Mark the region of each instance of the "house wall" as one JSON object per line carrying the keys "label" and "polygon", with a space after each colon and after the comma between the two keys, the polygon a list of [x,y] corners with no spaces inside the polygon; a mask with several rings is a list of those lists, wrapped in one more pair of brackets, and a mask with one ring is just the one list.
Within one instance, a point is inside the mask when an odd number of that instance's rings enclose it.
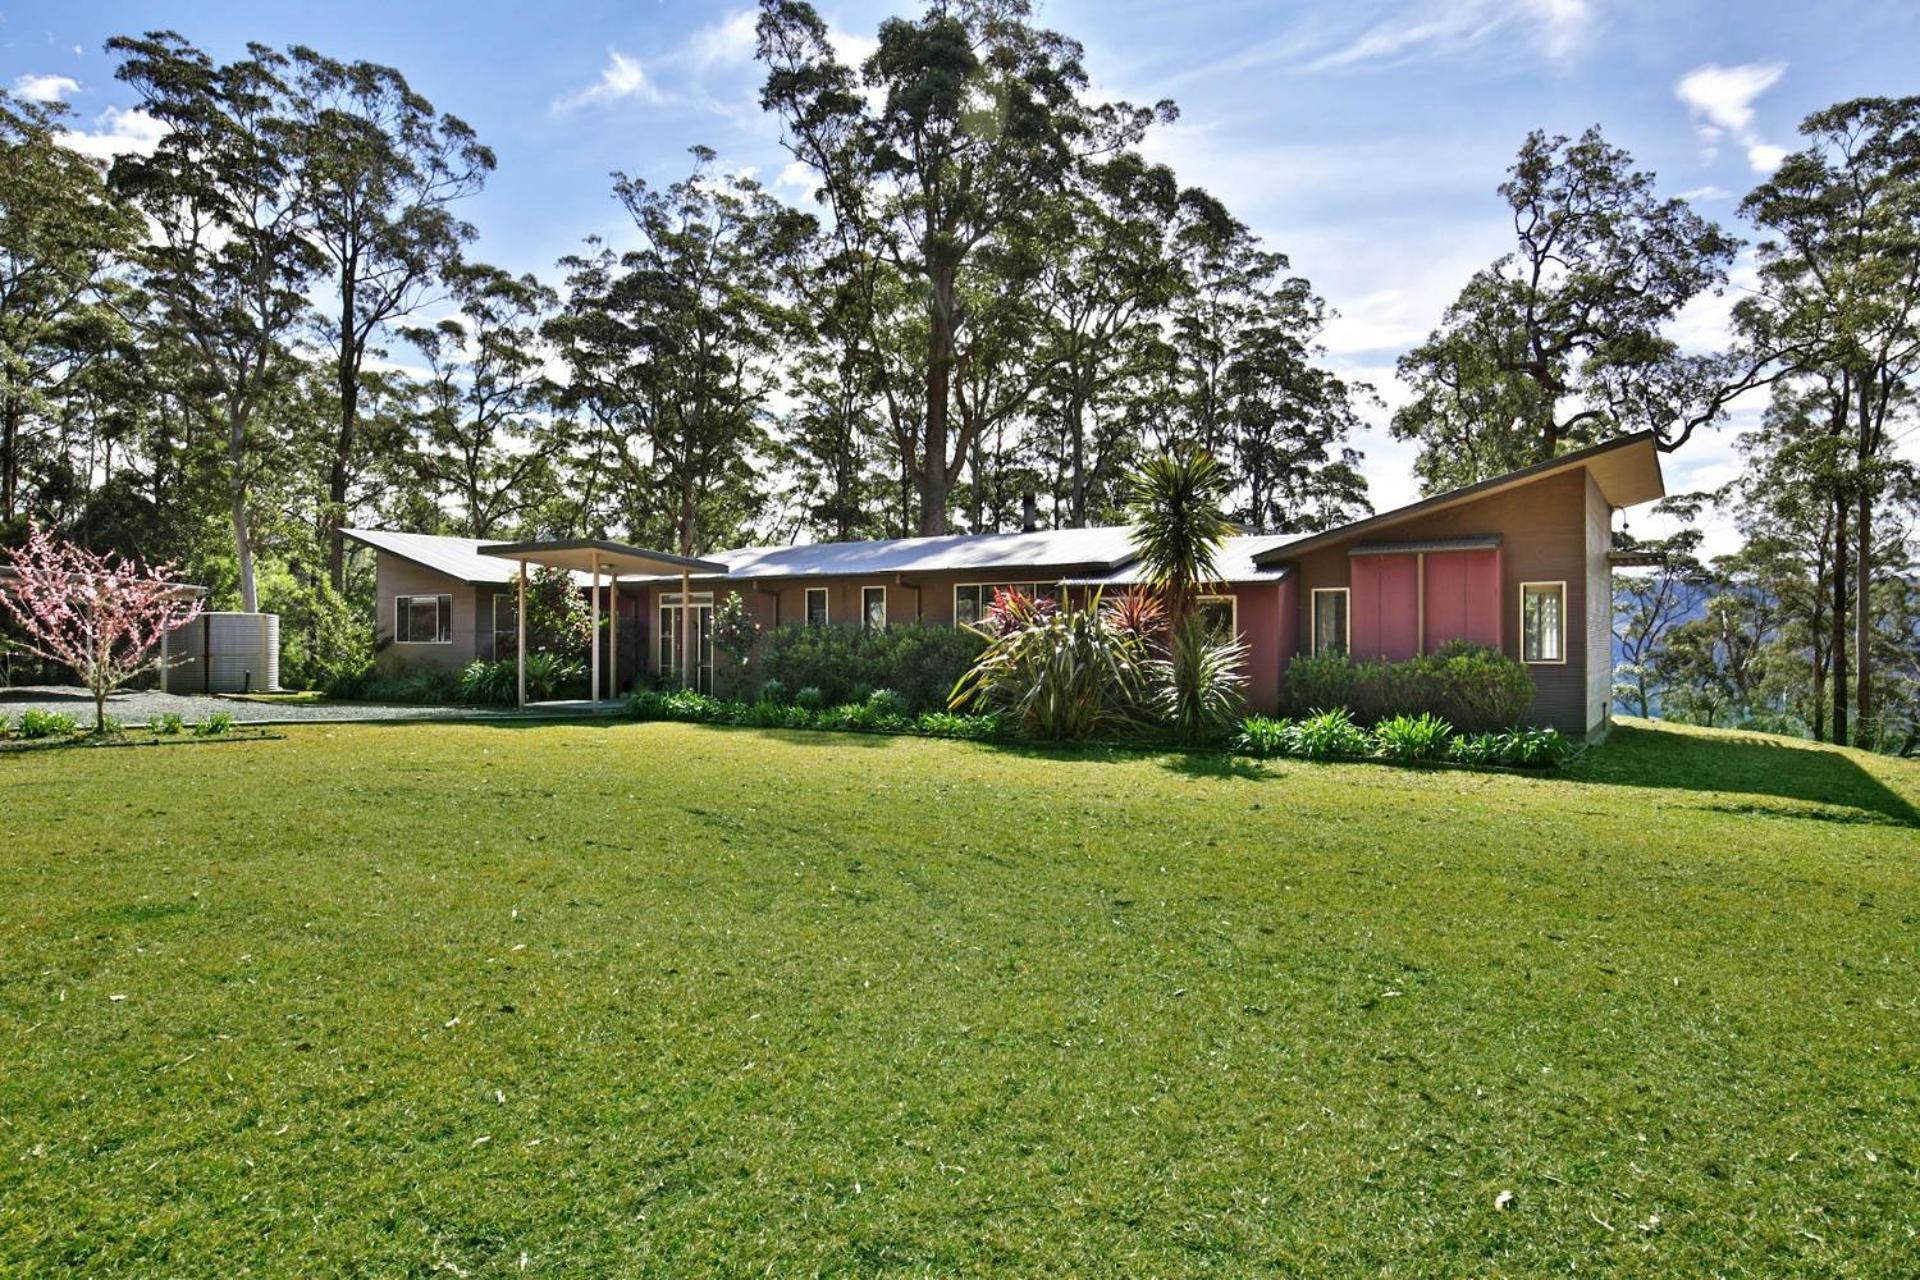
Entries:
{"label": "house wall", "polygon": [[[1352,547],[1363,542],[1405,542],[1499,535],[1497,608],[1489,612],[1484,600],[1473,607],[1468,622],[1497,630],[1499,649],[1519,658],[1520,583],[1555,580],[1566,583],[1566,662],[1527,665],[1537,689],[1531,719],[1579,735],[1600,728],[1605,720],[1605,690],[1610,684],[1610,647],[1601,641],[1611,624],[1596,625],[1609,608],[1603,518],[1591,509],[1593,483],[1583,467],[1391,526],[1390,532],[1374,531],[1312,550],[1296,561],[1296,648],[1308,645],[1311,592],[1316,588],[1350,587],[1356,558],[1348,555]],[[1588,652],[1597,653],[1600,673],[1589,673]],[[1599,541],[1595,533],[1595,518],[1601,518]]]}
{"label": "house wall", "polygon": [[[805,621],[805,589],[824,587],[829,591],[829,625],[859,625],[862,588],[871,584],[888,588],[888,625],[953,625],[954,587],[985,582],[1047,582],[1064,576],[1058,568],[960,574],[912,575],[920,590],[880,577],[824,577],[759,584],[734,582],[714,589],[695,580],[694,594],[713,590],[716,601],[737,590],[754,618],[764,629]],[[1296,649],[1291,580],[1230,586],[1221,592],[1235,597],[1238,627],[1249,650],[1247,702],[1249,710],[1271,714],[1277,710],[1283,665]],[[647,612],[646,673],[658,676],[657,619]],[[661,585],[657,590],[677,595],[678,585]]]}
{"label": "house wall", "polygon": [[[382,550],[376,556],[376,661],[385,666],[433,666],[456,672],[486,651],[491,638],[476,624],[479,588]],[[445,594],[451,596],[451,644],[394,642],[396,597],[403,595],[432,595]],[[490,633],[491,613],[483,626]]]}

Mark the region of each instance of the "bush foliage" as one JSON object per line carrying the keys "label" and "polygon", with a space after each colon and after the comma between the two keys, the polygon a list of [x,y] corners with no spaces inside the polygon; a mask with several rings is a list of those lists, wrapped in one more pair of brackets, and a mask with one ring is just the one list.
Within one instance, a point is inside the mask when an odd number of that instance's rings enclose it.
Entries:
{"label": "bush foliage", "polygon": [[1434,653],[1399,662],[1369,661],[1354,663],[1344,655],[1300,656],[1287,667],[1285,699],[1290,715],[1301,716],[1338,707],[1347,708],[1359,724],[1370,725],[1398,716],[1433,715],[1463,732],[1492,732],[1518,723],[1530,708],[1535,694],[1532,679],[1524,665],[1493,649],[1453,641]]}
{"label": "bush foliage", "polygon": [[1289,756],[1313,759],[1372,758],[1408,763],[1444,761],[1462,765],[1546,768],[1561,764],[1571,755],[1575,744],[1555,729],[1513,728],[1502,731],[1457,735],[1445,720],[1429,714],[1390,717],[1368,730],[1358,725],[1344,708],[1336,708],[1299,720],[1254,715],[1243,719],[1232,746],[1237,753],[1262,758]]}
{"label": "bush foliage", "polygon": [[808,689],[816,690],[822,706],[862,702],[876,689],[893,690],[913,714],[944,709],[951,689],[985,647],[985,638],[968,628],[907,625],[874,630],[843,626],[810,627],[791,623],[765,632],[758,650],[758,675],[781,690],[797,690],[796,703]]}

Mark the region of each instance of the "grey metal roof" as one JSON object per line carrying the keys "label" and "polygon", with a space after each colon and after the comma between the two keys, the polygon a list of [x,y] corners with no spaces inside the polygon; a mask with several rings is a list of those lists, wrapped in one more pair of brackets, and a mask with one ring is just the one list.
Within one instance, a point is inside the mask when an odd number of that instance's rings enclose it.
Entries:
{"label": "grey metal roof", "polygon": [[[344,528],[340,531],[345,536],[467,583],[486,584],[506,584],[514,580],[519,568],[513,560],[480,554],[479,548],[493,541],[373,529]],[[574,571],[573,578],[580,585],[589,585],[590,575]]]}
{"label": "grey metal roof", "polygon": [[568,568],[591,575],[596,565],[604,575],[656,575],[670,572],[721,573],[727,567],[717,562],[683,556],[605,539],[578,538],[537,540],[482,545],[477,549],[481,555]]}
{"label": "grey metal roof", "polygon": [[[1288,535],[1243,535],[1229,538],[1223,546],[1216,563],[1221,581],[1229,585],[1279,581],[1291,572],[1291,566],[1265,566],[1255,563],[1253,556],[1288,542]],[[1063,586],[1123,586],[1134,585],[1144,580],[1144,573],[1139,560],[1132,560],[1104,574],[1063,579]]]}
{"label": "grey metal roof", "polygon": [[1131,526],[1109,526],[1032,532],[936,536],[870,541],[742,548],[711,553],[703,558],[727,565],[727,579],[751,579],[945,572],[987,572],[1018,569],[1105,571],[1118,567],[1133,558]]}

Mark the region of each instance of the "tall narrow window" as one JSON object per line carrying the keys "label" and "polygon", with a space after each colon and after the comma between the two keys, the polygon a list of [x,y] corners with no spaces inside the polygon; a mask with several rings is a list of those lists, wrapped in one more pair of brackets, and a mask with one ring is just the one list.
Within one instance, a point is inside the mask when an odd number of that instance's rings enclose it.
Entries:
{"label": "tall narrow window", "polygon": [[502,592],[493,596],[493,640],[495,661],[516,657],[518,640],[517,602],[516,595]]}
{"label": "tall narrow window", "polygon": [[807,588],[805,595],[805,609],[806,625],[811,627],[826,626],[829,620],[828,599],[828,588]]}
{"label": "tall narrow window", "polygon": [[862,603],[863,625],[867,630],[884,630],[887,625],[887,590],[885,586],[868,586],[862,588]]}
{"label": "tall narrow window", "polygon": [[396,596],[394,642],[408,644],[451,644],[451,595],[428,595]]}
{"label": "tall narrow window", "polygon": [[1350,644],[1349,615],[1350,593],[1348,588],[1314,589],[1311,596],[1311,644],[1314,657],[1329,654],[1347,654]]}
{"label": "tall narrow window", "polygon": [[1565,604],[1566,586],[1564,582],[1532,582],[1521,584],[1521,629],[1523,661],[1531,663],[1565,663]]}

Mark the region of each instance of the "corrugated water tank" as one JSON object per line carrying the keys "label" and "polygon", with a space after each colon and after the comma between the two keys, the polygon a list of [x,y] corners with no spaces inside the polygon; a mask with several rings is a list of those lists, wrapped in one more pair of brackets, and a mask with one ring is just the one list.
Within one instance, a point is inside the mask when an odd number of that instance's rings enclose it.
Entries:
{"label": "corrugated water tank", "polygon": [[169,637],[168,686],[173,693],[207,692],[220,693],[276,691],[279,687],[279,616],[271,613],[207,612]]}

